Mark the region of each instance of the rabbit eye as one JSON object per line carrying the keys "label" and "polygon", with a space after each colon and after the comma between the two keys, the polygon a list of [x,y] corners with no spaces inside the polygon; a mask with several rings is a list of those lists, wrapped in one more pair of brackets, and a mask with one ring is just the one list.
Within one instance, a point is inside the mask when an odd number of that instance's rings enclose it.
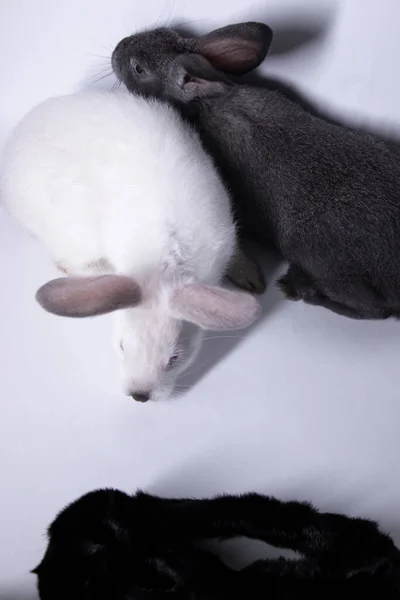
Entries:
{"label": "rabbit eye", "polygon": [[178,353],[174,353],[170,358],[167,365],[167,370],[171,370],[175,365],[179,359],[179,355]]}
{"label": "rabbit eye", "polygon": [[144,75],[145,72],[143,68],[133,59],[131,59],[131,66],[135,73],[140,76]]}

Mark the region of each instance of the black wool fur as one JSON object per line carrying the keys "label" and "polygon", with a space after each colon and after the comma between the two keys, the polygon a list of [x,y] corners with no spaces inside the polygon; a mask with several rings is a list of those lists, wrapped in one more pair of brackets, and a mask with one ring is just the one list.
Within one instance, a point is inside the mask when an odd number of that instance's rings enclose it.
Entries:
{"label": "black wool fur", "polygon": [[[375,523],[362,519],[351,519],[342,515],[319,512],[306,503],[284,502],[254,493],[241,496],[223,496],[210,499],[164,499],[140,492],[131,496],[116,490],[106,489],[89,493],[70,505],[59,514],[48,530],[49,543],[43,560],[35,570],[41,600],[133,600],[145,598],[157,600],[172,598],[179,600],[255,600],[259,598],[273,600],[355,600],[360,599],[392,600],[400,598],[400,553],[390,538],[379,531]],[[289,548],[299,553],[299,560],[260,560],[238,572],[229,568],[215,555],[198,547],[199,540],[232,538],[240,536],[261,540],[280,548]]]}

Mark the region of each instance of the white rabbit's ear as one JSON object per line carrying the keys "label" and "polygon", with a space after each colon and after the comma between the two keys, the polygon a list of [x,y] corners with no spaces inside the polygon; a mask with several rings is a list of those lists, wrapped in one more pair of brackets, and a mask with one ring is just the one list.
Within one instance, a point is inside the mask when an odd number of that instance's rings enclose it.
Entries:
{"label": "white rabbit's ear", "polygon": [[204,329],[219,331],[235,330],[247,327],[255,321],[260,313],[260,306],[257,300],[250,294],[237,291],[232,291],[219,287],[194,283],[184,286],[175,291],[171,303],[172,312],[179,318],[193,323]]}
{"label": "white rabbit's ear", "polygon": [[133,278],[117,275],[104,275],[102,276],[80,277],[69,277],[52,280],[43,286],[37,291],[36,300],[48,312],[61,316],[80,318],[109,313],[121,309],[132,307],[139,304],[141,300],[141,290],[139,285]]}

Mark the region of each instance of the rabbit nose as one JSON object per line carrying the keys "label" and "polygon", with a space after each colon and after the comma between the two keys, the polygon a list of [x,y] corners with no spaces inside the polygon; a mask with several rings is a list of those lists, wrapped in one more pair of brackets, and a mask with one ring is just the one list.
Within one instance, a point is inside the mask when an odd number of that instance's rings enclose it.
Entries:
{"label": "rabbit nose", "polygon": [[148,392],[141,391],[139,392],[135,392],[131,394],[132,397],[135,401],[144,403],[148,401],[150,398],[150,393]]}

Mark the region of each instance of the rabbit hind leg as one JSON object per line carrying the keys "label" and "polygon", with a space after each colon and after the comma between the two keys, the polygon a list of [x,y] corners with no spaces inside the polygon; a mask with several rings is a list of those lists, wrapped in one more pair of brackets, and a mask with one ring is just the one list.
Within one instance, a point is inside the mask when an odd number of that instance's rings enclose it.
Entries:
{"label": "rabbit hind leg", "polygon": [[379,298],[374,298],[374,292],[369,285],[358,282],[341,283],[342,290],[330,289],[329,283],[318,284],[303,270],[295,265],[290,265],[286,274],[278,280],[278,285],[286,297],[291,300],[302,300],[309,304],[323,307],[339,315],[355,319],[385,319],[392,316],[392,311],[383,306],[379,306]]}

